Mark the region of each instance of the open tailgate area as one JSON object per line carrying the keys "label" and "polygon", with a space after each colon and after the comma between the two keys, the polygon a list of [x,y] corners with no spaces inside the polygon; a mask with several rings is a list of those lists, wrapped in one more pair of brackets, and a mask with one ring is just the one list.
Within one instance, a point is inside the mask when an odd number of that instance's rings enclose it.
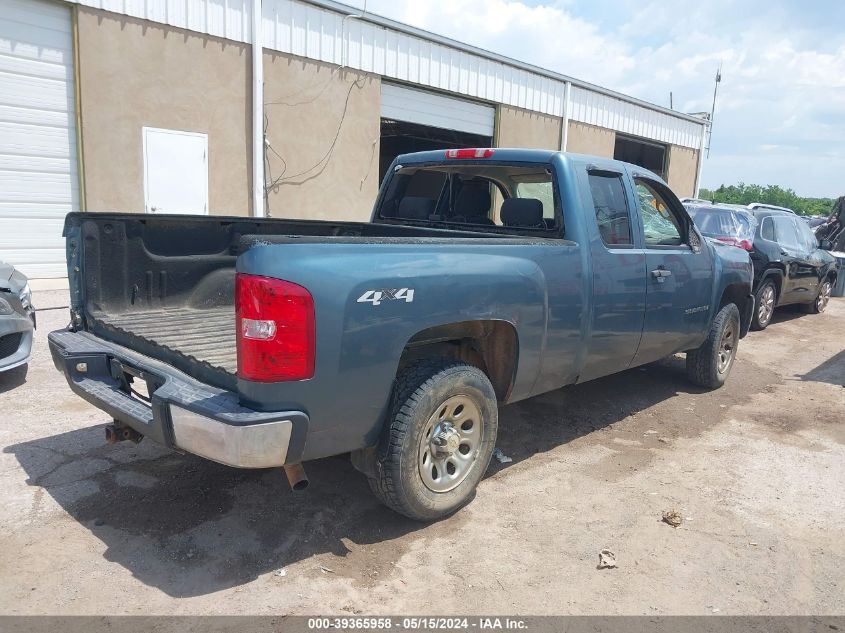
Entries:
{"label": "open tailgate area", "polygon": [[235,388],[236,360],[234,296],[235,265],[241,235],[263,231],[255,222],[205,217],[96,214],[70,214],[65,223],[73,317],[76,327],[165,362],[210,384],[229,389]]}
{"label": "open tailgate area", "polygon": [[109,315],[104,313],[99,319],[104,326],[130,334],[150,342],[165,349],[231,374],[235,374],[237,367],[234,306],[214,308],[196,308],[186,307],[155,309],[144,312]]}
{"label": "open tailgate area", "polygon": [[237,256],[254,245],[307,237],[329,241],[354,239],[479,238],[484,234],[394,225],[364,223],[201,216],[94,213],[71,213],[66,217],[65,230],[74,329],[80,329],[169,364],[208,384],[235,390],[237,366],[234,311],[235,267]]}

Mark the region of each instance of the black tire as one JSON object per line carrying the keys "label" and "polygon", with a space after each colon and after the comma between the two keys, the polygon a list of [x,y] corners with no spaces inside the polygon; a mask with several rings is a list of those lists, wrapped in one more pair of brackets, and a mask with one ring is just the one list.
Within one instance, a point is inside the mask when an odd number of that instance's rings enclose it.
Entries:
{"label": "black tire", "polygon": [[[770,278],[763,281],[758,288],[755,294],[755,301],[754,310],[750,327],[751,330],[759,331],[763,330],[770,324],[777,302],[777,287],[774,281]],[[767,304],[770,298],[772,304]]]}
{"label": "black tire", "polygon": [[[375,467],[368,479],[374,494],[386,505],[397,512],[415,520],[432,521],[448,516],[462,507],[473,498],[475,489],[487,469],[495,446],[498,424],[498,408],[494,390],[487,376],[478,368],[465,364],[442,359],[418,362],[403,370],[396,380],[387,422],[378,449]],[[476,448],[462,442],[453,448],[462,454],[445,457],[432,453],[431,444],[435,435],[443,442],[444,433],[463,433],[462,428],[469,424],[467,433],[472,433],[473,423],[478,434],[472,441]],[[451,490],[436,491],[429,486],[450,486],[448,476],[462,478]],[[439,463],[446,464],[439,484],[433,480]],[[447,473],[449,460],[460,463],[460,471]],[[458,417],[443,416],[448,406]],[[462,400],[467,404],[466,409],[455,404]],[[443,446],[437,449],[445,454],[449,447]],[[469,417],[481,417],[478,423]],[[458,421],[461,427],[455,427],[453,421]],[[428,458],[430,471],[424,465]]]}
{"label": "black tire", "polygon": [[821,282],[817,296],[812,303],[806,304],[806,311],[812,314],[819,314],[825,311],[830,299],[833,287],[833,283],[829,276]]}
{"label": "black tire", "polygon": [[[740,315],[737,306],[731,303],[726,305],[719,311],[714,319],[706,340],[700,347],[686,354],[686,365],[688,377],[694,384],[709,389],[716,389],[722,386],[726,380],[734,363],[739,339],[740,323]],[[731,345],[729,354],[724,348],[727,344]]]}

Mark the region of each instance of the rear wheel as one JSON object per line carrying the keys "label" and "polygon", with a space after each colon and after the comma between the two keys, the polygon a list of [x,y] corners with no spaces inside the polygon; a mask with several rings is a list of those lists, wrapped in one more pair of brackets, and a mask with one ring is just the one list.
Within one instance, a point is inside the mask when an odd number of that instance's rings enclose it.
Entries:
{"label": "rear wheel", "polygon": [[740,316],[739,311],[735,304],[728,304],[721,309],[714,319],[708,336],[704,343],[695,350],[686,353],[686,366],[689,379],[695,384],[710,389],[715,389],[721,387],[727,379],[734,362],[739,341],[740,323]]}
{"label": "rear wheel", "polygon": [[476,487],[487,469],[495,444],[498,422],[498,414],[495,393],[487,376],[479,369],[469,365],[442,360],[418,363],[404,370],[397,379],[389,419],[379,446],[377,462],[368,479],[372,490],[385,505],[410,518],[425,521],[440,519],[456,511],[472,499]]}
{"label": "rear wheel", "polygon": [[831,298],[833,285],[831,280],[828,278],[822,282],[817,296],[813,303],[808,304],[808,311],[816,314],[824,312]]}
{"label": "rear wheel", "polygon": [[775,283],[770,278],[762,282],[755,296],[755,309],[751,324],[751,329],[759,331],[765,329],[771,321],[776,304],[777,290]]}

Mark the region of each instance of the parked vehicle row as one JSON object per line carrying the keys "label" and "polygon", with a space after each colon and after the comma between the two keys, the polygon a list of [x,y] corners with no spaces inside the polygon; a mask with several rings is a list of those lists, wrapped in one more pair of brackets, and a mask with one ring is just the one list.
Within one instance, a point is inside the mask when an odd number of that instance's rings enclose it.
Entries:
{"label": "parked vehicle row", "polygon": [[826,240],[832,251],[842,252],[845,251],[845,196],[841,196],[836,201],[832,212],[826,220],[814,228],[814,232],[819,241]]}
{"label": "parked vehicle row", "polygon": [[809,225],[789,209],[761,204],[744,206],[687,201],[685,205],[695,223],[706,237],[726,243],[748,251],[753,264],[755,308],[751,329],[762,330],[769,325],[776,307],[792,304],[803,304],[812,313],[823,312],[828,305],[837,275],[836,259],[828,252],[831,243],[824,241],[820,244]]}
{"label": "parked vehicle row", "polygon": [[24,366],[29,362],[32,353],[33,333],[35,326],[35,310],[32,304],[32,293],[26,277],[9,264],[0,261],[0,373]]}
{"label": "parked vehicle row", "polygon": [[705,389],[719,388],[731,373],[739,343],[753,321],[752,268],[747,252],[703,237],[664,180],[643,168],[608,159],[541,150],[463,149],[400,155],[388,170],[369,222],[324,222],[272,219],[89,213],[70,213],[65,222],[71,302],[71,326],[48,335],[53,359],[74,392],[115,418],[107,438],[139,440],[143,435],[173,448],[241,468],[284,467],[293,486],[306,485],[302,462],[347,452],[383,503],[406,516],[427,521],[448,515],[468,502],[487,468],[497,437],[498,406],[685,352],[689,380]]}

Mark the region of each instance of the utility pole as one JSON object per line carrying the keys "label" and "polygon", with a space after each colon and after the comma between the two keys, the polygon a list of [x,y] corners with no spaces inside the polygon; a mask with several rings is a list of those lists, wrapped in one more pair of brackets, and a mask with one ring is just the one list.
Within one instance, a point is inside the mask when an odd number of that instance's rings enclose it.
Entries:
{"label": "utility pole", "polygon": [[709,131],[707,147],[707,158],[709,158],[712,139],[715,109],[718,87],[721,80],[721,74],[722,64],[720,60],[715,79],[713,98],[711,109],[709,127]]}

